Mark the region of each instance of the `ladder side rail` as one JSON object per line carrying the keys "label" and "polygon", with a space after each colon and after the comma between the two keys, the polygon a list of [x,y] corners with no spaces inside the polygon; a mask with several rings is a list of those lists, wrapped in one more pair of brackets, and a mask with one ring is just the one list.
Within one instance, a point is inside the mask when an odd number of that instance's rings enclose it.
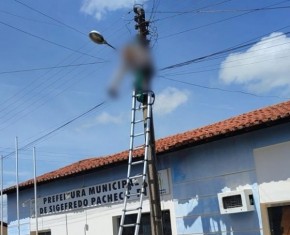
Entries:
{"label": "ladder side rail", "polygon": [[144,122],[145,126],[145,144],[144,159],[143,174],[142,181],[142,185],[140,195],[140,205],[138,213],[136,220],[136,224],[135,231],[134,235],[138,235],[139,233],[140,226],[142,214],[143,200],[143,198],[145,193],[146,183],[147,174],[148,156],[149,147],[150,141],[149,143],[150,134],[151,118],[152,106],[150,100],[150,95],[148,92],[147,96],[148,94],[147,104],[145,108],[146,109],[146,113]]}
{"label": "ladder side rail", "polygon": [[134,143],[134,135],[135,129],[134,125],[135,119],[136,113],[135,115],[136,109],[136,96],[135,91],[134,89],[132,96],[132,101],[131,120],[130,141],[129,151],[128,164],[127,177],[126,181],[127,181],[125,192],[123,207],[123,212],[121,217],[118,235],[122,235],[123,231],[123,226],[125,221],[125,217],[127,205],[128,198],[129,192],[130,183],[131,167],[133,151]]}

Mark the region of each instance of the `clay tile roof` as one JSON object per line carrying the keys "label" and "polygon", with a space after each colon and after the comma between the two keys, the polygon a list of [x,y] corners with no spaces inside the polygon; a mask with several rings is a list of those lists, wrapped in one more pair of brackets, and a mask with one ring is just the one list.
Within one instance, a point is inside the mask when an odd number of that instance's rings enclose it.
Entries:
{"label": "clay tile roof", "polygon": [[[156,141],[156,153],[160,155],[168,152],[175,151],[179,149],[204,143],[218,139],[227,137],[266,127],[271,126],[290,121],[290,101],[285,102],[270,106],[247,113],[203,127],[163,138]],[[124,151],[119,153],[102,157],[96,157],[83,160],[77,162],[59,169],[37,177],[37,183],[43,183],[66,177],[74,175],[113,164],[126,161],[128,157],[128,151]],[[33,178],[19,185],[20,189],[33,186]],[[15,191],[15,186],[5,189],[4,193],[10,193]],[[142,153],[140,150],[136,155],[136,157],[140,157]]]}

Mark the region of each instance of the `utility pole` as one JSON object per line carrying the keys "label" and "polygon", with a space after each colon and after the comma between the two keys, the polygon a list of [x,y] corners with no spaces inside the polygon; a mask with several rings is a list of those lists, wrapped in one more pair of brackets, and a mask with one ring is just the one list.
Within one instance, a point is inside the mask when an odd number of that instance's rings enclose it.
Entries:
{"label": "utility pole", "polygon": [[[153,115],[151,113],[152,120],[150,123],[150,131],[148,153],[148,183],[150,206],[150,211],[151,231],[152,235],[163,235],[162,216],[160,199],[160,195],[158,175],[156,167],[156,161],[155,140],[153,119]],[[149,50],[149,46],[150,40],[147,39],[149,22],[145,20],[145,12],[143,8],[138,5],[134,5],[134,11],[135,15],[134,20],[138,23],[135,25],[135,29],[138,30],[139,37],[143,46]],[[146,113],[147,115],[146,102],[143,109],[144,125],[146,122]]]}

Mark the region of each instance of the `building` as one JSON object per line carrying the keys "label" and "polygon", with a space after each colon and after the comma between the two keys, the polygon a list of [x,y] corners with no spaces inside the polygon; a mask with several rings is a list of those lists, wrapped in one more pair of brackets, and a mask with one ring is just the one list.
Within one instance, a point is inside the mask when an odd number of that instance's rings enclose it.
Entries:
{"label": "building", "polygon": [[[237,116],[214,124],[175,135],[160,139],[156,143],[156,147],[161,187],[161,203],[163,214],[164,234],[183,235],[188,234],[231,234],[238,235],[242,234],[251,235],[263,234],[284,235],[290,231],[290,170],[290,102],[282,103]],[[66,234],[75,235],[84,234],[91,235],[95,234],[112,235],[117,234],[119,220],[122,208],[122,195],[127,169],[127,150],[110,156],[86,159],[38,177],[38,227],[41,235],[51,235]],[[20,205],[30,202],[27,207],[20,207],[20,218],[21,234],[35,234],[35,224],[33,205],[33,180],[29,180],[20,184]],[[16,199],[15,187],[5,189],[8,199],[8,235],[17,234]],[[146,198],[143,209],[143,226],[140,234],[149,234],[149,202]],[[132,199],[131,204],[137,203]]]}

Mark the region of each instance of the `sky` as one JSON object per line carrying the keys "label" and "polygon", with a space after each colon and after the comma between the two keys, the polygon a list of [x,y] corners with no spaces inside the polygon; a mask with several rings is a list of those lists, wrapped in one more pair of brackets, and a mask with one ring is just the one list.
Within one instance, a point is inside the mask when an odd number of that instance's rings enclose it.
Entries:
{"label": "sky", "polygon": [[[152,0],[135,1],[127,0],[110,1],[96,0],[57,1],[11,0],[2,0],[0,10],[0,154],[4,156],[4,188],[15,184],[15,148],[17,136],[19,149],[19,178],[21,182],[33,177],[32,147],[36,146],[37,176],[86,158],[104,156],[128,149],[129,143],[132,75],[126,75],[120,89],[119,99],[114,100],[108,99],[107,89],[119,65],[119,53],[104,45],[98,45],[89,40],[88,33],[92,30],[98,30],[103,34],[108,42],[120,49],[136,35],[133,9],[134,3],[143,4],[150,27],[151,48],[156,70],[153,87],[156,97],[154,108],[155,135],[157,139],[207,125],[253,110],[288,100],[290,96],[290,19],[290,1],[266,0],[168,0],[164,1]],[[198,60],[193,60],[202,57],[240,45],[239,49]],[[104,104],[74,121],[70,121],[104,101]],[[26,148],[22,148],[40,137],[41,140]],[[45,135],[58,128],[53,134]]]}

